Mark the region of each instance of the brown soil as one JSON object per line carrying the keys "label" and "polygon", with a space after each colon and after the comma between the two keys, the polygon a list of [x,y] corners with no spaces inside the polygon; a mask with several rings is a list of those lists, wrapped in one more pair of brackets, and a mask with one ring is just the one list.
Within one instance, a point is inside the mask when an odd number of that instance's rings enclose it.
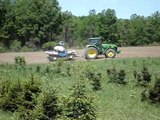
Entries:
{"label": "brown soil", "polygon": [[[160,46],[150,46],[146,47],[120,47],[119,49],[121,50],[121,54],[119,54],[115,57],[118,58],[137,58],[154,57],[160,57]],[[18,52],[16,53],[1,53],[0,56],[0,63],[14,63],[14,58],[17,56],[24,56],[27,63],[28,64],[32,64],[45,63],[49,63],[48,59],[47,58],[47,54],[44,52]],[[82,61],[80,60],[86,60],[82,57],[83,55],[83,51],[85,50],[76,50],[78,57],[76,57],[76,60]],[[102,55],[98,57],[100,58],[98,59],[104,59],[106,58]]]}

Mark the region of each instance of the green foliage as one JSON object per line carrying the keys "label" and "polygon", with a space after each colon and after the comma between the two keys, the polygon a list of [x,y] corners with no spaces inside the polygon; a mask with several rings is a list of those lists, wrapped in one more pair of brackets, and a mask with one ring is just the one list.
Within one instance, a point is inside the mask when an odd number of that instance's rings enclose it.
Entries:
{"label": "green foliage", "polygon": [[99,15],[100,19],[98,20],[100,21],[99,28],[99,34],[103,37],[104,37],[105,42],[112,43],[116,43],[117,41],[117,36],[116,25],[117,19],[116,15],[115,10],[111,9],[106,9],[108,10],[102,10],[102,11]]}
{"label": "green foliage", "polygon": [[5,46],[9,48],[11,43],[12,43],[11,47],[12,49],[17,51],[17,50],[16,46],[20,44],[18,43],[13,43],[12,41],[16,39],[21,42],[21,45],[31,47],[35,49],[39,48],[41,45],[51,40],[55,40],[56,36],[61,30],[62,19],[61,18],[61,13],[59,5],[57,0],[47,0],[45,1],[41,0],[37,1],[33,0],[27,1],[29,0],[16,0],[16,2],[13,2],[12,0],[8,0],[3,3],[2,1],[0,2],[3,9],[1,9],[2,13],[2,18],[0,22],[1,25],[0,30],[1,31],[0,37],[3,41],[2,42]]}
{"label": "green foliage", "polygon": [[123,84],[127,83],[124,81],[126,77],[126,75],[125,70],[120,70],[118,74],[118,80],[119,82],[118,83]]}
{"label": "green foliage", "polygon": [[63,12],[62,13],[62,32],[59,39],[61,40],[65,39],[64,40],[69,46],[69,47],[73,46],[73,21],[72,16],[73,16],[71,12],[67,11]]}
{"label": "green foliage", "polygon": [[[21,107],[25,109],[30,110],[34,109],[34,108],[36,104],[35,97],[37,97],[41,91],[40,88],[40,83],[36,81],[33,77],[33,75],[31,75],[30,81],[24,82],[24,83],[19,80],[15,83],[13,83],[10,81],[2,81],[1,86],[1,91],[3,91],[3,93],[1,92],[0,96],[1,105],[0,103],[0,108],[6,111],[9,111],[14,112],[20,109],[21,109]],[[3,83],[6,82],[5,84]]]}
{"label": "green foliage", "polygon": [[42,49],[45,50],[53,50],[56,45],[56,43],[52,41],[53,42],[50,41],[48,42],[44,44],[43,43]]}
{"label": "green foliage", "polygon": [[87,78],[90,82],[90,83],[92,86],[93,91],[97,91],[102,89],[101,81],[102,77],[102,74],[97,72],[96,71],[94,67],[92,66],[86,65],[84,69],[82,70],[84,70],[83,73],[86,79]]}
{"label": "green foliage", "polygon": [[[159,81],[157,77],[157,82],[152,81],[147,88],[134,86],[136,82],[133,77],[133,72],[142,71],[142,63],[146,63],[147,66],[152,74],[159,74],[159,69],[160,63],[159,58],[133,58],[131,59],[124,59],[126,60],[115,59],[112,61],[108,60],[80,62],[63,62],[61,68],[61,73],[54,74],[55,67],[57,63],[50,64],[32,65],[26,65],[24,69],[17,69],[16,65],[4,64],[0,64],[0,106],[2,106],[2,103],[8,103],[5,108],[10,107],[9,111],[17,111],[15,112],[7,112],[1,107],[0,110],[0,119],[6,119],[11,120],[15,119],[28,120],[34,120],[38,119],[45,120],[53,119],[57,120],[90,119],[97,119],[104,120],[108,119],[121,120],[130,118],[131,120],[140,119],[152,120],[156,120],[160,117],[159,110],[159,96],[158,88]],[[116,73],[118,79],[124,79],[124,72],[127,79],[127,83],[125,87],[120,85],[114,84],[108,84],[107,77],[110,77],[106,73],[106,68],[111,70],[111,69],[115,68],[116,65]],[[93,85],[89,85],[94,83],[92,80],[100,78],[98,74],[102,76],[100,80],[101,85],[103,85],[103,89],[97,92],[92,92]],[[146,99],[145,100],[156,104],[157,105],[149,104],[146,102],[141,102],[141,99]],[[11,94],[14,98],[14,99],[10,97],[8,98]],[[70,75],[67,75],[67,71],[69,71]],[[62,72],[66,74],[64,78]],[[145,94],[140,92],[145,90]],[[140,94],[144,95],[144,98],[140,96]],[[136,61],[136,66],[134,65],[134,61]],[[97,86],[97,83],[99,82],[95,82],[95,86]],[[79,115],[79,119],[75,117]],[[8,99],[11,98],[10,102]],[[95,77],[90,77],[93,75]],[[18,109],[16,108],[18,104]],[[73,87],[73,83],[75,83]],[[76,115],[73,117],[71,116]]]}
{"label": "green foliage", "polygon": [[39,66],[36,67],[36,72],[39,73],[41,69],[41,67]]}
{"label": "green foliage", "polygon": [[142,97],[141,99],[142,101],[147,100],[153,103],[160,103],[160,77],[158,78],[157,76],[156,79],[154,86],[150,88],[149,89],[144,91],[141,93]]}
{"label": "green foliage", "polygon": [[48,90],[43,90],[43,92],[36,98],[37,104],[36,104],[34,109],[32,110],[24,109],[23,107],[23,112],[20,112],[19,115],[21,119],[26,120],[36,120],[34,119],[45,120],[56,119],[61,115],[61,111],[62,111],[59,104],[60,104],[57,96],[57,91],[53,89],[54,88],[50,87],[50,85]]}
{"label": "green foliage", "polygon": [[117,80],[118,76],[117,77],[117,72],[115,68],[111,68],[113,69],[107,69],[107,74],[109,78],[109,82],[113,82]]}
{"label": "green foliage", "polygon": [[93,91],[97,91],[102,89],[101,83],[101,79],[102,77],[101,73],[94,73],[87,71],[87,77],[91,83]]}
{"label": "green foliage", "polygon": [[95,109],[93,105],[93,102],[91,98],[87,96],[86,91],[86,87],[83,80],[82,81],[83,77],[81,76],[80,75],[81,79],[80,77],[81,80],[76,83],[72,88],[72,92],[73,91],[69,98],[69,99],[66,106],[67,107],[66,110],[66,116],[71,119],[76,120],[95,120],[96,118]]}
{"label": "green foliage", "polygon": [[148,72],[148,68],[144,63],[143,66],[142,70],[138,72],[136,71],[134,71],[134,77],[136,78],[137,82],[137,84],[143,86],[147,86],[148,84],[149,82],[150,84],[151,79],[151,75],[149,71]]}
{"label": "green foliage", "polygon": [[62,71],[62,66],[64,62],[64,60],[63,59],[59,59],[56,63],[54,71],[55,73],[60,74]]}
{"label": "green foliage", "polygon": [[69,76],[71,76],[71,65],[67,64],[66,71],[67,69],[66,74]]}
{"label": "green foliage", "polygon": [[48,65],[43,68],[39,67],[41,66],[36,66],[36,70],[35,71],[39,73],[45,75],[43,76],[48,76],[53,77],[53,75],[67,75],[68,73],[62,70],[66,69],[62,67],[65,67],[63,66],[64,60],[63,59],[59,59],[56,61],[57,62],[52,65],[53,66]]}
{"label": "green foliage", "polygon": [[86,65],[84,70],[83,73],[87,79],[88,78],[90,80],[92,80],[93,75],[95,74],[95,70],[93,66]]}
{"label": "green foliage", "polygon": [[98,74],[94,74],[91,79],[92,83],[91,82],[92,86],[93,91],[97,91],[102,89],[101,80],[102,76],[101,73],[96,73]]}
{"label": "green foliage", "polygon": [[111,69],[107,69],[107,74],[109,78],[109,82],[111,82],[121,84],[126,84],[126,80],[125,82],[126,75],[125,70],[121,69],[118,73],[116,69],[117,68],[113,68]]}
{"label": "green foliage", "polygon": [[12,51],[19,52],[21,49],[21,42],[17,40],[14,40],[11,45],[10,48]]}
{"label": "green foliage", "polygon": [[24,57],[22,57],[18,56],[14,58],[15,62],[15,63],[17,66],[21,66],[21,67],[26,65],[26,62]]}
{"label": "green foliage", "polygon": [[22,89],[23,89],[21,85],[19,83],[12,85],[10,82],[9,85],[3,86],[3,88],[7,88],[7,91],[5,93],[1,94],[1,97],[0,102],[1,100],[0,108],[6,111],[10,111],[13,112],[17,110],[19,106],[22,102],[23,101],[22,98],[21,93],[22,95]]}
{"label": "green foliage", "polygon": [[3,47],[5,46],[0,42],[0,53],[3,52],[5,52],[7,50]]}
{"label": "green foliage", "polygon": [[49,92],[44,94],[44,99],[42,104],[44,111],[44,115],[46,116],[50,119],[54,119],[58,116],[56,115],[60,115],[62,111],[62,110],[59,105],[58,100],[58,98],[56,94],[55,90],[53,90]]}
{"label": "green foliage", "polygon": [[26,45],[28,46],[23,46],[21,49],[22,52],[28,52],[35,51],[33,48],[33,47]]}
{"label": "green foliage", "polygon": [[10,48],[11,50],[16,51],[21,51],[19,50],[25,51],[38,50],[42,47],[44,50],[48,49],[52,49],[53,42],[61,40],[64,40],[70,47],[74,46],[83,47],[87,44],[87,39],[91,37],[100,36],[104,38],[104,43],[112,43],[116,44],[120,46],[129,46],[146,45],[155,43],[159,44],[160,34],[159,35],[160,29],[160,12],[158,11],[147,17],[142,16],[134,14],[131,15],[130,19],[118,19],[116,15],[116,11],[113,9],[105,9],[98,13],[96,13],[96,10],[90,10],[88,16],[76,16],[72,15],[72,13],[68,11],[62,12],[59,4],[58,0],[37,0],[39,1],[31,0],[0,0],[0,43],[7,49],[3,49],[0,46],[0,51],[4,51]]}

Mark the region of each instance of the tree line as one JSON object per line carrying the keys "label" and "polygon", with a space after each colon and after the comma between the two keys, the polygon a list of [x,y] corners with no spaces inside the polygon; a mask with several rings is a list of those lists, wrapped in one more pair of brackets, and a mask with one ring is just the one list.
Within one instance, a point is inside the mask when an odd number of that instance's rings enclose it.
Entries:
{"label": "tree line", "polygon": [[120,46],[129,46],[146,45],[156,43],[160,43],[160,12],[158,11],[146,17],[134,14],[130,15],[130,19],[118,19],[116,15],[116,11],[113,9],[105,9],[98,13],[94,9],[89,11],[89,14],[86,16],[74,16],[71,12],[67,11],[63,12],[57,0],[0,0],[0,51],[6,50],[8,49],[13,50],[30,49],[35,50],[40,49],[46,45],[52,45],[56,42],[62,40],[66,42],[69,47],[74,46],[84,46],[88,43],[87,39],[91,37],[101,36],[104,38],[103,41],[105,43],[112,43],[116,44]]}

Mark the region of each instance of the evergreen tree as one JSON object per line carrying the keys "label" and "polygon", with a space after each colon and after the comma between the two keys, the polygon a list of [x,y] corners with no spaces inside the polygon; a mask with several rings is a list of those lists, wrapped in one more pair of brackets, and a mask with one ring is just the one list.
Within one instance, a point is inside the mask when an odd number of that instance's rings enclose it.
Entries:
{"label": "evergreen tree", "polygon": [[81,78],[83,78],[83,76],[80,77],[81,81],[80,79],[72,88],[72,94],[71,94],[69,99],[67,103],[66,114],[67,117],[74,120],[96,120],[95,107],[94,109],[93,102],[90,97],[87,96],[86,91],[85,83]]}

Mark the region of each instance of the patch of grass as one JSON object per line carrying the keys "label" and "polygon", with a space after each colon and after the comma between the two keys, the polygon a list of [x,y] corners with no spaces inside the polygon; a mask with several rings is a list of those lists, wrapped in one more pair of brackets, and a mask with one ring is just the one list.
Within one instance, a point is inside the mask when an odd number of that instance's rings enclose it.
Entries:
{"label": "patch of grass", "polygon": [[[60,72],[55,72],[59,66],[55,63],[46,64],[32,65],[26,65],[22,68],[18,68],[14,65],[0,64],[0,80],[5,80],[9,79],[10,81],[15,82],[19,79],[25,81],[29,79],[28,76],[31,73],[35,75],[42,85],[42,89],[47,89],[49,85],[53,85],[55,89],[57,89],[60,95],[67,97],[71,94],[70,89],[74,82],[78,80],[78,77],[76,80],[75,77],[79,74],[75,71],[81,71],[81,73],[87,73],[88,69],[86,68],[92,69],[91,73],[96,75],[101,72],[101,87],[102,89],[94,93],[95,97],[94,104],[98,110],[96,112],[97,120],[158,120],[160,117],[159,111],[160,111],[160,104],[155,104],[148,102],[141,102],[141,94],[146,88],[140,86],[136,86],[137,81],[133,75],[134,71],[138,71],[142,70],[144,62],[148,69],[149,73],[152,75],[150,80],[149,86],[153,86],[155,82],[155,74],[160,74],[160,58],[141,58],[135,59],[113,59],[109,60],[109,59],[97,61],[97,60],[82,62],[64,62],[60,66]],[[125,80],[128,82],[125,86],[117,84],[108,84],[109,78],[105,70],[115,68],[118,71],[125,70]],[[16,119],[16,115],[0,111],[0,119]],[[85,81],[87,93],[91,95],[92,90],[92,86],[89,82]]]}

